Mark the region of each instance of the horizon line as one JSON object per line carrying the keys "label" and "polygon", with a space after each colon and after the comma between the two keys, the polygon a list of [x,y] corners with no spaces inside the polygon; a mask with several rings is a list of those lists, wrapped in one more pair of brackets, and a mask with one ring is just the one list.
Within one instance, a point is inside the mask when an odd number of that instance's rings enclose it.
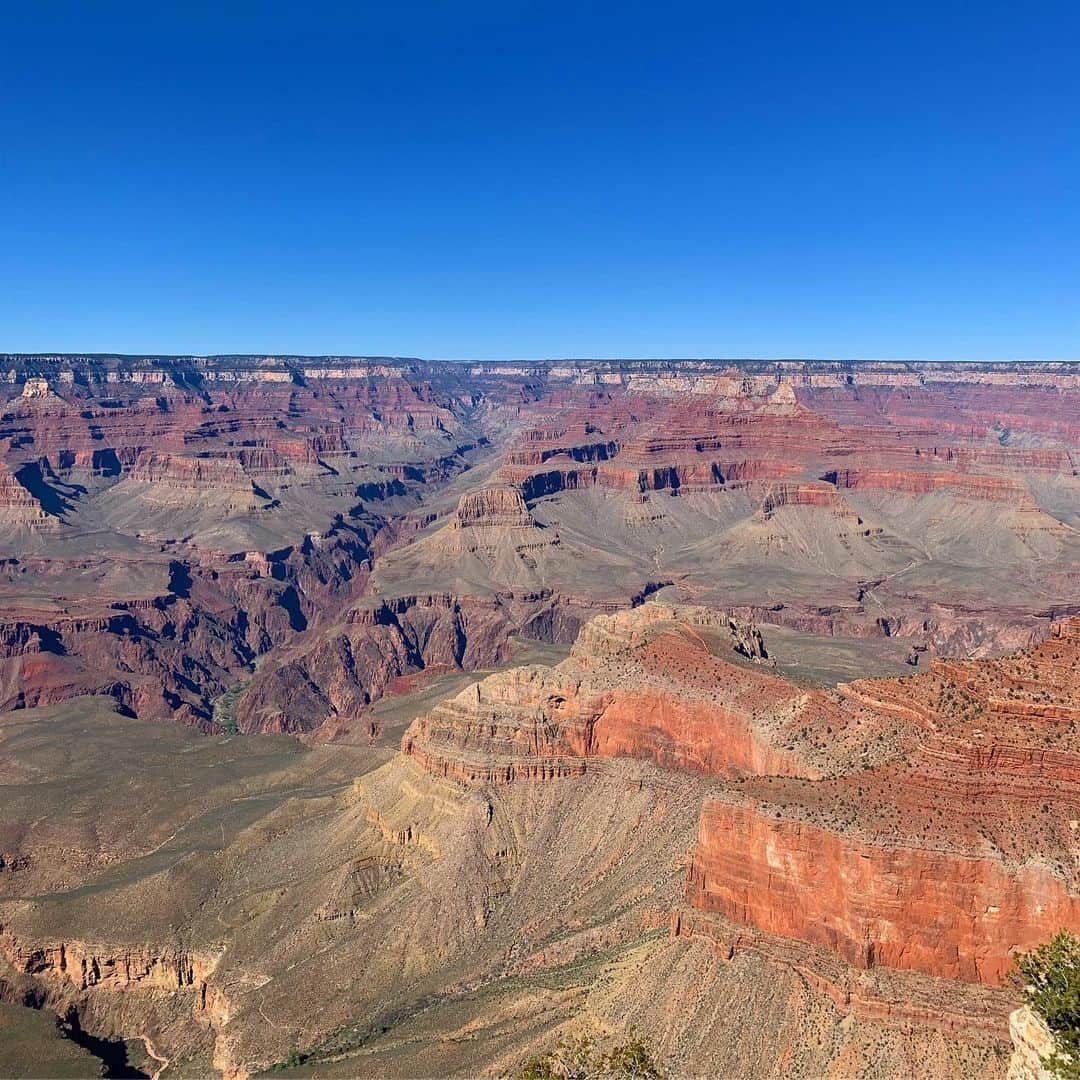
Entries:
{"label": "horizon line", "polygon": [[40,349],[30,350],[0,349],[0,355],[15,358],[75,357],[98,358],[178,359],[207,360],[229,357],[407,361],[440,364],[532,364],[650,362],[691,363],[700,362],[815,363],[855,364],[864,363],[933,364],[1080,364],[1080,357],[1019,357],[991,359],[975,357],[924,357],[866,356],[849,357],[760,355],[720,355],[678,356],[674,355],[544,356],[521,357],[493,356],[445,356],[427,357],[402,353],[350,352],[303,352],[292,350],[171,351],[157,350],[134,351],[75,349]]}

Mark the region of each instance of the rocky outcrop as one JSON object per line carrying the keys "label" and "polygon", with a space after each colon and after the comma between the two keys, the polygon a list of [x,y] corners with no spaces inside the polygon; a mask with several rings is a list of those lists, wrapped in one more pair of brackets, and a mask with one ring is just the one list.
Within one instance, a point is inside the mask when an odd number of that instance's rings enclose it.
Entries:
{"label": "rocky outcrop", "polygon": [[525,667],[488,677],[414,722],[403,740],[403,751],[434,772],[476,783],[580,775],[594,759],[628,756],[652,761],[669,768],[719,776],[762,771],[791,775],[817,775],[813,766],[782,748],[778,732],[756,724],[756,709],[765,701],[794,703],[800,693],[773,677],[736,668],[717,656],[733,648],[727,621],[702,609],[675,609],[651,603],[629,612],[597,617],[582,628],[569,659],[553,669]]}
{"label": "rocky outcrop", "polygon": [[22,943],[9,931],[0,925],[0,954],[19,973],[62,983],[77,992],[89,990],[122,991],[137,989],[190,990],[203,999],[206,993],[206,980],[216,967],[217,957],[168,945],[159,947],[139,946],[106,946],[71,940],[48,945]]}
{"label": "rocky outcrop", "polygon": [[7,464],[0,459],[0,527],[9,526],[37,529],[48,527],[53,520],[36,497],[20,482]]}
{"label": "rocky outcrop", "polygon": [[1012,1080],[1052,1080],[1052,1075],[1043,1064],[1043,1059],[1048,1058],[1055,1051],[1054,1042],[1051,1033],[1043,1021],[1026,1005],[1009,1014],[1009,1029],[1013,1044],[1013,1052],[1009,1061],[1007,1079]]}
{"label": "rocky outcrop", "polygon": [[769,659],[769,655],[760,629],[751,623],[744,623],[734,618],[728,618],[728,625],[733,641],[733,651],[749,659],[757,661]]}
{"label": "rocky outcrop", "polygon": [[459,501],[456,512],[455,525],[459,528],[514,526],[531,526],[533,522],[520,491],[513,487],[494,487],[478,489],[463,495]]}

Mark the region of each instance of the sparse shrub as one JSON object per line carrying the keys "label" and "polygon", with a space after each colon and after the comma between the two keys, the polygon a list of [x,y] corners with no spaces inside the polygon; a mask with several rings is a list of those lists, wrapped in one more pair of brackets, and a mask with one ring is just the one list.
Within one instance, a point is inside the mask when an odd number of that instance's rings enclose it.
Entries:
{"label": "sparse shrub", "polygon": [[584,1035],[572,1039],[560,1040],[554,1049],[527,1059],[515,1075],[515,1080],[664,1080],[664,1074],[660,1072],[654,1063],[648,1047],[640,1036],[634,1035],[627,1042],[606,1051],[600,1050],[593,1035]]}
{"label": "sparse shrub", "polygon": [[653,1062],[647,1047],[641,1038],[634,1036],[630,1041],[607,1052],[603,1058],[603,1075],[622,1078],[634,1078],[634,1080],[662,1080],[662,1075]]}
{"label": "sparse shrub", "polygon": [[240,731],[235,714],[235,709],[239,699],[250,684],[250,679],[235,686],[218,697],[213,704],[213,718],[219,729],[223,734],[238,735]]}
{"label": "sparse shrub", "polygon": [[1046,1024],[1054,1038],[1055,1052],[1041,1061],[1046,1069],[1062,1080],[1080,1080],[1080,940],[1067,930],[1062,930],[1052,939],[1028,953],[1017,955],[1017,981],[1021,986],[1025,1002]]}
{"label": "sparse shrub", "polygon": [[308,1055],[294,1047],[285,1059],[270,1066],[270,1072],[276,1072],[296,1068],[304,1064],[308,1059]]}

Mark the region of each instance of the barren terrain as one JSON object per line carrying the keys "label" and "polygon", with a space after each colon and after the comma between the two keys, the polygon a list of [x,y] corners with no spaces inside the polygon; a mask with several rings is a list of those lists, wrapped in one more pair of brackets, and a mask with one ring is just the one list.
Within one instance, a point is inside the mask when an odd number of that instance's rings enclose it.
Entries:
{"label": "barren terrain", "polygon": [[641,1031],[672,1076],[1004,1076],[1008,1065],[1011,955],[1080,920],[1076,825],[1080,817],[1080,375],[1073,366],[626,361],[445,365],[398,359],[7,357],[0,486],[0,1074],[32,1075],[34,1043],[56,1075],[97,1075],[121,1061],[143,1075],[245,1077],[298,1059],[297,1076],[503,1075],[565,1033]]}

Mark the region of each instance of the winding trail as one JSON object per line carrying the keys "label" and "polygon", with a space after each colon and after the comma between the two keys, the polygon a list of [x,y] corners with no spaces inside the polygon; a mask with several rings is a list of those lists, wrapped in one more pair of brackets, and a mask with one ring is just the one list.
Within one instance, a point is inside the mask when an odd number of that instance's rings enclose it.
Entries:
{"label": "winding trail", "polygon": [[163,1057],[157,1053],[149,1037],[145,1035],[134,1036],[141,1040],[149,1057],[161,1064],[152,1074],[152,1080],[158,1080],[170,1063],[170,1059]]}

